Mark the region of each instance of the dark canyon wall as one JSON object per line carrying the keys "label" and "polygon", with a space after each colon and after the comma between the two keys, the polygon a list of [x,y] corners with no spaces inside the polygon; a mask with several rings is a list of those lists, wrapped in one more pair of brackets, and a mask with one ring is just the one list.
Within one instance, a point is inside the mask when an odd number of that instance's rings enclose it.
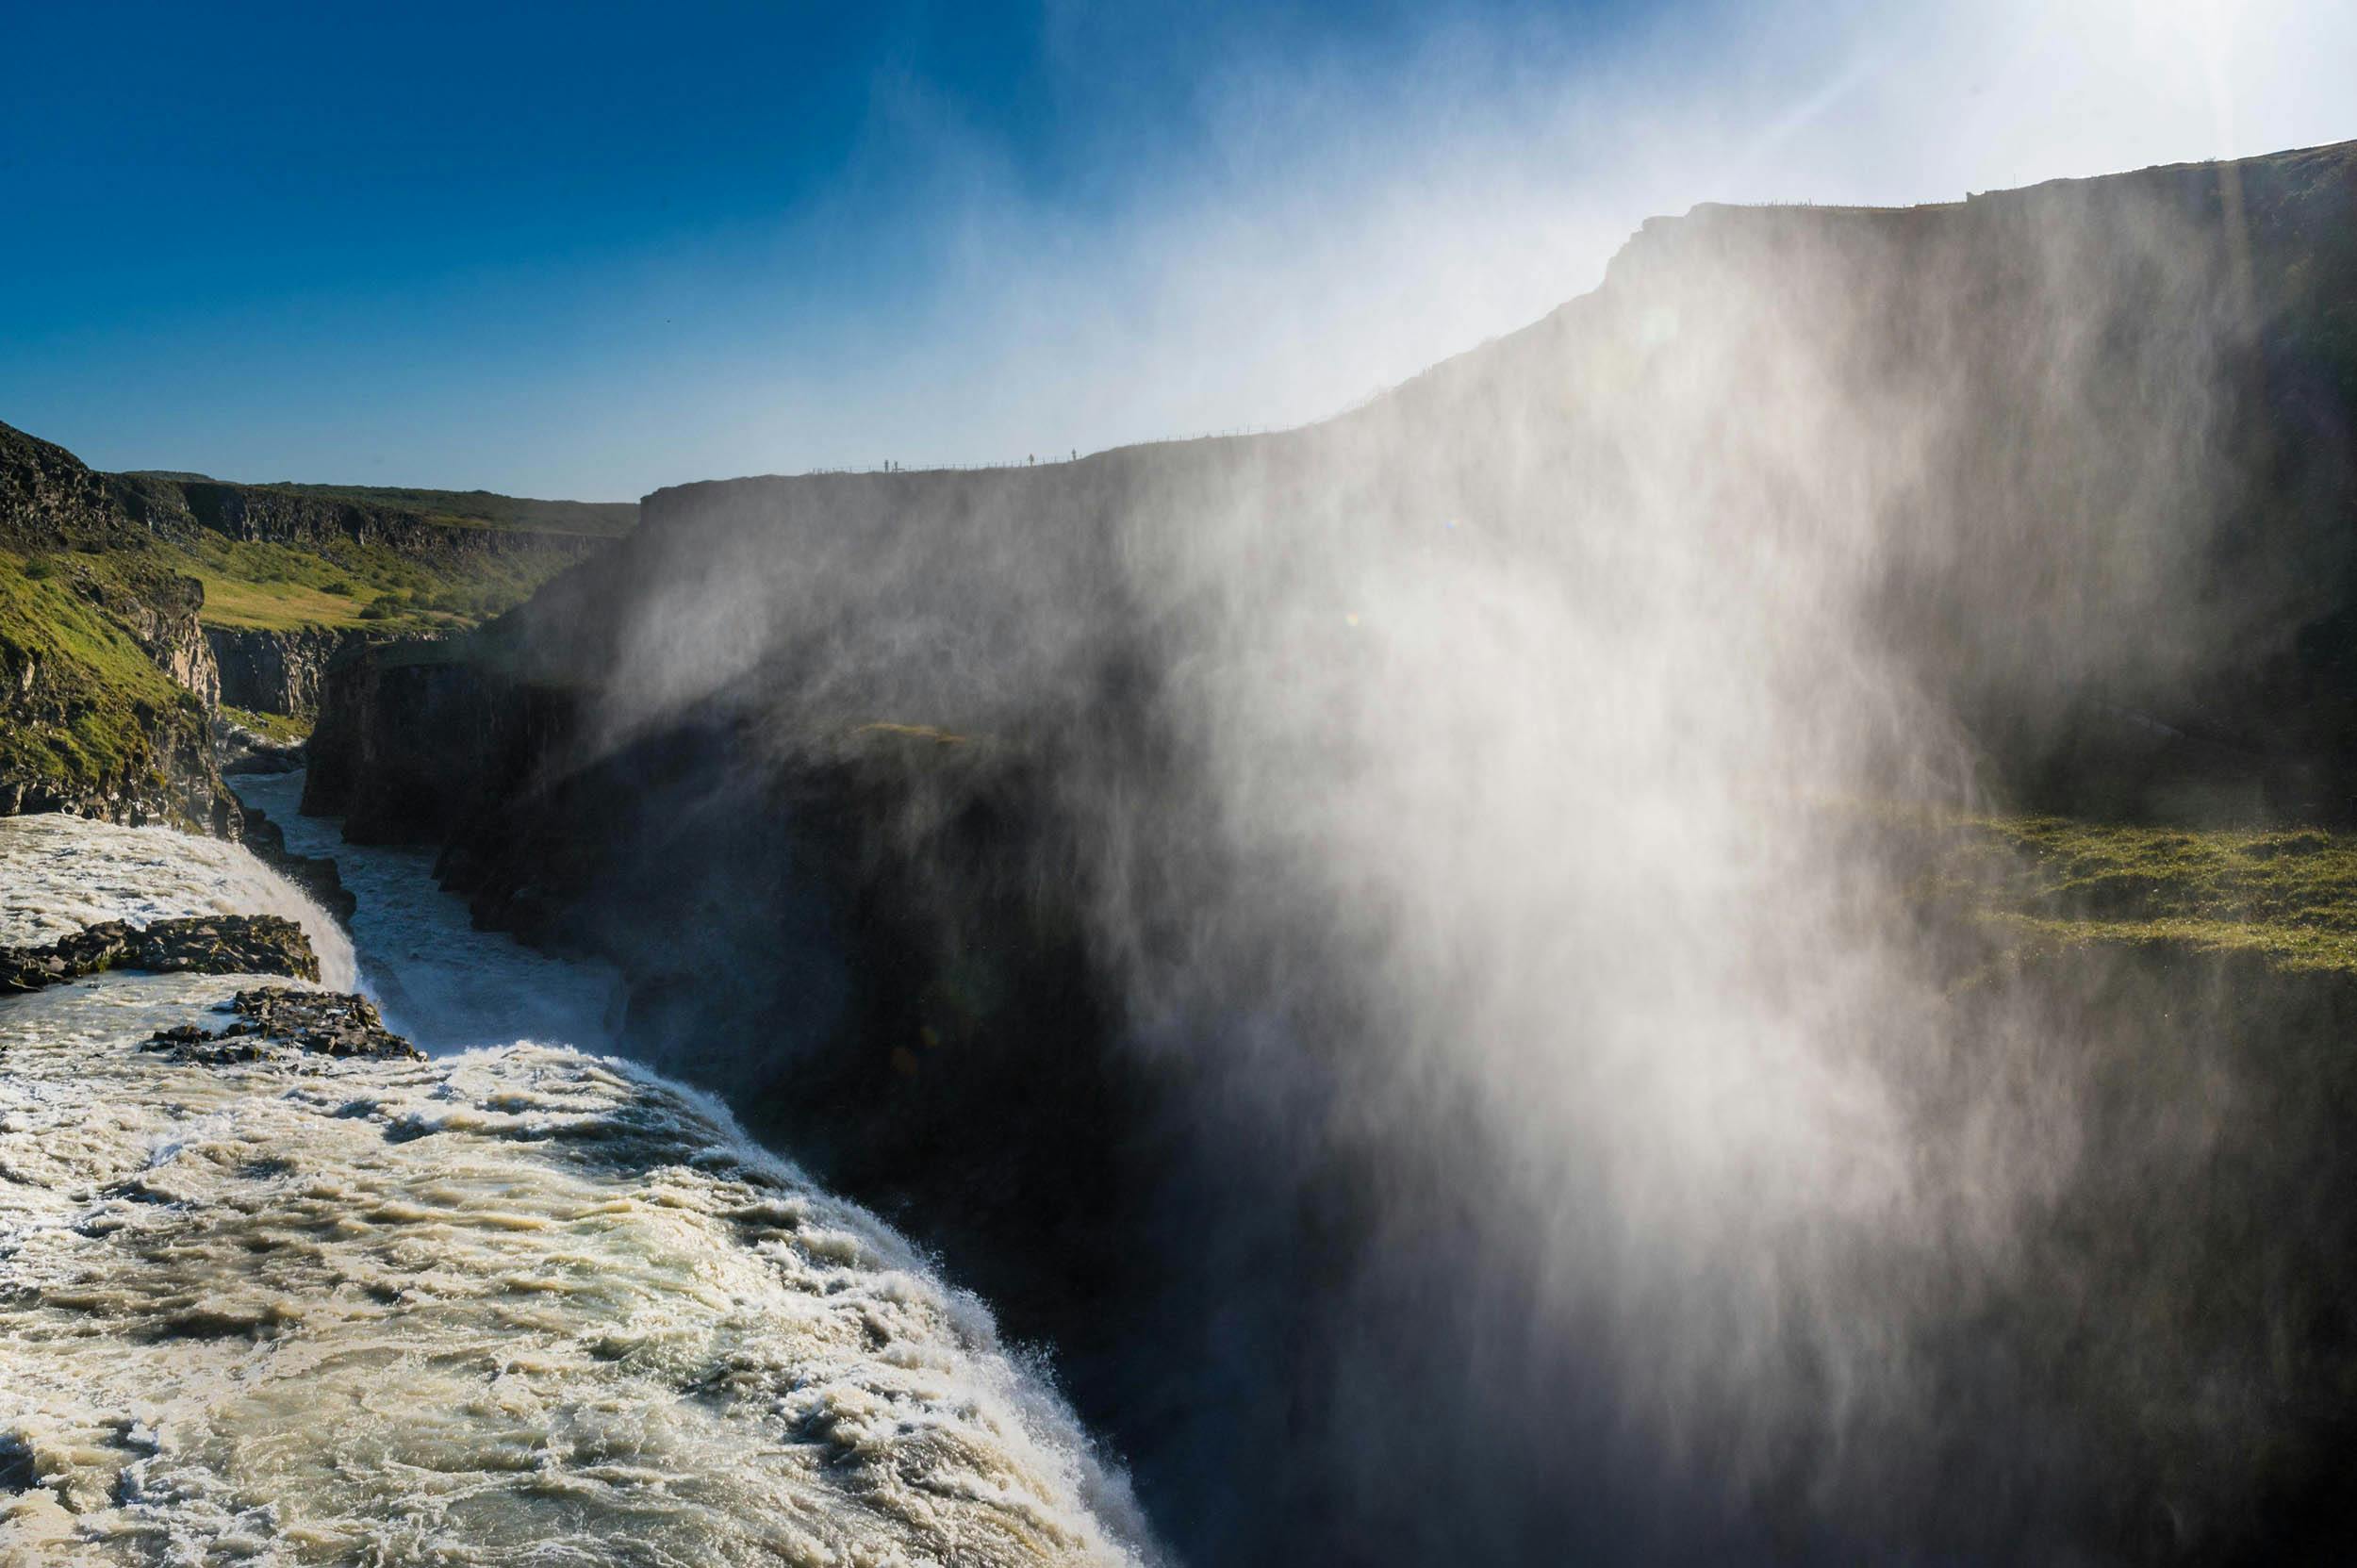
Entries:
{"label": "dark canyon wall", "polygon": [[284,631],[210,626],[203,633],[219,671],[219,701],[235,707],[309,720],[317,716],[328,668],[338,656],[384,638],[347,629],[310,627]]}
{"label": "dark canyon wall", "polygon": [[1675,1560],[1937,1554],[2229,1561],[2347,1540],[2332,1476],[2357,1368],[2351,1334],[2346,979],[2169,948],[2024,948],[1927,899],[1914,817],[2013,807],[2157,821],[2356,817],[2357,148],[2053,185],[1907,212],[1711,208],[1645,226],[1595,293],[1330,422],[1284,435],[1139,447],[1031,470],[739,480],[657,492],[638,533],[469,640],[361,656],[329,674],[306,809],[345,812],[354,838],[431,841],[481,920],[624,966],[630,1048],[726,1092],[748,1122],[927,1239],[1021,1336],[1046,1341],[1078,1406],[1129,1460],[1160,1528],[1201,1562]]}

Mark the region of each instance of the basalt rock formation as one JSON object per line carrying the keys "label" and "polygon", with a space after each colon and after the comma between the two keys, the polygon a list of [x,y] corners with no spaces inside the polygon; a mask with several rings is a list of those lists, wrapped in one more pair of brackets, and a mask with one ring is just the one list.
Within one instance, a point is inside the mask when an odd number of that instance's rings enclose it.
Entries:
{"label": "basalt rock formation", "polygon": [[348,922],[357,907],[356,896],[342,884],[338,869],[333,858],[307,856],[293,852],[286,847],[284,830],[259,808],[249,804],[242,807],[245,846],[259,859],[305,891],[314,901],[342,921]]}
{"label": "basalt rock formation", "polygon": [[206,627],[204,634],[219,670],[219,700],[234,707],[309,720],[316,717],[328,667],[338,655],[383,639],[351,629],[312,627],[280,631],[253,628]]}
{"label": "basalt rock formation", "polygon": [[[437,842],[456,832],[477,801],[530,789],[530,781],[575,727],[575,705],[565,689],[530,679],[508,668],[480,638],[466,638],[384,646],[344,661],[328,671],[320,718],[308,747],[304,812],[343,816],[345,837],[357,844]],[[440,737],[432,748],[420,748],[416,739],[428,734]]]}

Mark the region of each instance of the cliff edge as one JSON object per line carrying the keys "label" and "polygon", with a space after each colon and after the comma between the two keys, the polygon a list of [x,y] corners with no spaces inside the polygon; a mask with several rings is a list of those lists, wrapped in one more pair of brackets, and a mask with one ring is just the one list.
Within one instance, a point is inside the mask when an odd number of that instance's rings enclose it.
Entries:
{"label": "cliff edge", "polygon": [[161,561],[145,534],[124,514],[106,483],[62,449],[0,424],[0,812],[66,811],[132,823],[162,821],[233,834],[238,814],[218,772],[206,721],[219,694],[219,670],[199,626],[204,586]]}

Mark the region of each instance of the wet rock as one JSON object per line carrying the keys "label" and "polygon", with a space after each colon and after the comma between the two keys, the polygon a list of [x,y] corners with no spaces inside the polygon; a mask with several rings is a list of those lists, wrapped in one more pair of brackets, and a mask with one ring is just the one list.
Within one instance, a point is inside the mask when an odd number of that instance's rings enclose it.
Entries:
{"label": "wet rock", "polygon": [[[265,987],[239,993],[231,1008],[251,1025],[254,1037],[338,1057],[424,1059],[407,1040],[387,1030],[374,1003],[357,995],[300,990],[285,987]],[[232,1025],[223,1037],[236,1033],[240,1026]]]}
{"label": "wet rock", "polygon": [[249,1039],[224,1043],[227,1037],[216,1037],[192,1025],[158,1032],[140,1048],[168,1055],[175,1062],[214,1067],[258,1062],[270,1053]]}
{"label": "wet rock", "polygon": [[30,1442],[19,1432],[0,1433],[0,1494],[20,1494],[29,1491],[40,1483],[39,1469]]}
{"label": "wet rock", "polygon": [[141,929],[120,921],[102,922],[41,948],[0,948],[0,994],[24,993],[113,968],[163,973],[280,974],[316,982],[320,965],[306,936],[297,922],[276,916],[222,916],[157,921]]}
{"label": "wet rock", "polygon": [[239,1018],[216,1033],[194,1024],[158,1030],[141,1048],[167,1055],[176,1062],[216,1066],[251,1063],[291,1052],[305,1052],[341,1059],[423,1060],[422,1054],[404,1038],[385,1029],[376,1006],[363,996],[265,986],[239,993],[227,1006]]}
{"label": "wet rock", "polygon": [[192,1040],[175,1028],[156,1031],[156,1037],[140,1047],[141,1051],[161,1051],[174,1061],[182,1061],[207,1068],[224,1068],[250,1061],[259,1061],[270,1054],[251,1040],[238,1040],[223,1045],[199,1028]]}

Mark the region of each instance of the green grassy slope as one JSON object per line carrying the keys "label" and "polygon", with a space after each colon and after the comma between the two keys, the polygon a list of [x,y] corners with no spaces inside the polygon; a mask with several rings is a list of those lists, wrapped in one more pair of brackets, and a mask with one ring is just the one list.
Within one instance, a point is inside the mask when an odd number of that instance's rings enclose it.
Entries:
{"label": "green grassy slope", "polygon": [[566,562],[560,555],[479,555],[455,562],[423,560],[383,546],[346,541],[313,549],[204,534],[185,543],[158,545],[158,554],[206,586],[203,621],[211,626],[284,631],[310,627],[377,627],[392,635],[469,627],[519,602]]}
{"label": "green grassy slope", "polygon": [[0,548],[0,674],[14,696],[0,730],[0,778],[35,786],[49,801],[85,801],[131,795],[169,798],[174,753],[204,747],[206,715],[200,699],[173,682],[105,606],[153,592],[158,572],[152,560],[83,553],[28,553]]}
{"label": "green grassy slope", "polygon": [[205,623],[213,627],[272,631],[371,626],[393,634],[415,635],[468,626],[516,604],[556,570],[636,521],[635,504],[546,502],[480,493],[320,486],[250,486],[153,471],[100,476],[116,502],[179,569],[206,585]]}
{"label": "green grassy slope", "polygon": [[2281,969],[2357,971],[2357,837],[2296,827],[2188,829],[2095,823],[2051,817],[1983,817],[1953,819],[1933,829],[1932,857],[1917,887],[1931,900],[1970,911],[2012,945],[2177,945],[2201,951],[2254,953]]}

